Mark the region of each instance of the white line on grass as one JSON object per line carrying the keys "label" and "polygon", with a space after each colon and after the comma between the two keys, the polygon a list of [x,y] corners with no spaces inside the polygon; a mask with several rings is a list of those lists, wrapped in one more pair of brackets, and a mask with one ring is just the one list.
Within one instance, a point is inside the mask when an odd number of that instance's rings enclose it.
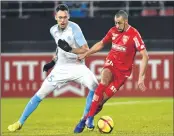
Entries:
{"label": "white line on grass", "polygon": [[133,101],[119,102],[114,102],[106,103],[105,105],[109,106],[116,105],[128,105],[139,104],[143,104],[156,103],[166,102],[170,102],[174,101],[171,99],[169,100],[153,100],[139,101]]}

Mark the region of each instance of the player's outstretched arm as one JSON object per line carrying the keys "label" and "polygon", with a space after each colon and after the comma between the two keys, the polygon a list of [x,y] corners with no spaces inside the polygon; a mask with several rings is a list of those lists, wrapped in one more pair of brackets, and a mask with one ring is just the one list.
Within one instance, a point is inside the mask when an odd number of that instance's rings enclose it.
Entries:
{"label": "player's outstretched arm", "polygon": [[82,54],[88,51],[89,49],[88,45],[86,44],[78,48],[72,48],[72,51],[70,52],[77,54]]}
{"label": "player's outstretched arm", "polygon": [[98,42],[94,45],[86,52],[82,54],[79,55],[78,58],[79,59],[81,60],[85,58],[86,57],[90,56],[90,55],[95,53],[101,50],[104,46],[103,42],[101,41],[99,42]]}
{"label": "player's outstretched arm", "polygon": [[149,56],[148,58],[148,54],[146,50],[146,49],[142,50],[141,49],[140,53],[142,57],[141,64],[140,65],[140,69],[138,82],[138,86],[140,90],[145,91],[146,89],[145,85],[144,84],[144,78],[147,67]]}

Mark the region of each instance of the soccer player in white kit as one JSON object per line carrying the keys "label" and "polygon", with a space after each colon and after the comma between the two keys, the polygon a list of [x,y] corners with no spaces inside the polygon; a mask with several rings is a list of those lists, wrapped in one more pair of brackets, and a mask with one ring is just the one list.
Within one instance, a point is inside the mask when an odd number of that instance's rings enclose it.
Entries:
{"label": "soccer player in white kit", "polygon": [[[57,22],[57,24],[51,27],[50,32],[54,39],[57,45],[56,55],[52,61],[44,66],[43,71],[47,71],[54,66],[53,70],[51,72],[44,81],[41,87],[37,92],[30,100],[26,106],[21,116],[18,121],[13,124],[8,126],[8,130],[12,132],[16,131],[21,129],[26,120],[37,107],[42,100],[53,91],[58,87],[59,88],[65,84],[70,81],[74,81],[78,83],[82,84],[89,89],[89,91],[86,102],[86,106],[84,112],[84,116],[88,113],[92,100],[94,92],[98,84],[98,82],[96,78],[92,72],[88,69],[84,63],[84,60],[80,61],[79,62],[77,54],[81,54],[85,52],[89,49],[86,41],[80,28],[76,23],[69,21],[69,10],[66,4],[60,4],[56,9],[55,19]],[[69,52],[64,51],[60,47],[64,46],[66,49],[66,45],[67,43],[69,48],[67,48]],[[83,123],[80,127],[85,127],[85,123]]]}

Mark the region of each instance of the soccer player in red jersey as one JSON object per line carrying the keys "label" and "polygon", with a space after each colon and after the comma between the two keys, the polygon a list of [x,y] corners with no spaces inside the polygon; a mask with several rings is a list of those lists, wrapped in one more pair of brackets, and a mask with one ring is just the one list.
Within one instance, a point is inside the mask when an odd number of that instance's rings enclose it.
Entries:
{"label": "soccer player in red jersey", "polygon": [[[110,51],[107,56],[103,69],[101,73],[101,80],[99,85],[95,91],[95,93],[93,97],[93,101],[88,114],[83,120],[86,120],[86,125],[89,129],[93,129],[94,127],[93,123],[92,122],[93,119],[96,114],[98,107],[104,102],[113,96],[125,82],[128,77],[130,76],[136,52],[137,51],[139,51],[142,57],[140,68],[138,83],[138,86],[140,90],[145,91],[146,89],[145,85],[144,84],[144,78],[148,61],[148,54],[146,50],[145,45],[139,33],[135,28],[128,24],[128,16],[126,12],[122,10],[120,10],[115,16],[114,20],[115,22],[115,26],[111,28],[103,39],[99,42],[98,42],[94,45],[88,51],[83,54],[79,55],[79,59],[81,60],[90,55],[99,51],[103,48],[105,44],[111,43],[112,47]],[[78,129],[81,131],[82,132],[83,130]]]}

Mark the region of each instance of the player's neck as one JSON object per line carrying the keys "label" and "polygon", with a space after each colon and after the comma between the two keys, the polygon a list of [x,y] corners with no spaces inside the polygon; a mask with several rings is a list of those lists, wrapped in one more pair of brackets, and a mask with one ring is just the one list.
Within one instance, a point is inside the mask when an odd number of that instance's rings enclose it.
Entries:
{"label": "player's neck", "polygon": [[126,29],[124,30],[126,31],[130,29],[128,28],[132,27],[128,24]]}
{"label": "player's neck", "polygon": [[63,31],[67,28],[68,24],[63,28],[61,28],[58,24],[58,29],[62,31]]}
{"label": "player's neck", "polygon": [[58,26],[59,30],[64,31],[67,27],[67,26],[64,28],[59,27]]}
{"label": "player's neck", "polygon": [[124,31],[126,32],[130,27],[130,25],[128,24],[126,25],[125,26]]}

